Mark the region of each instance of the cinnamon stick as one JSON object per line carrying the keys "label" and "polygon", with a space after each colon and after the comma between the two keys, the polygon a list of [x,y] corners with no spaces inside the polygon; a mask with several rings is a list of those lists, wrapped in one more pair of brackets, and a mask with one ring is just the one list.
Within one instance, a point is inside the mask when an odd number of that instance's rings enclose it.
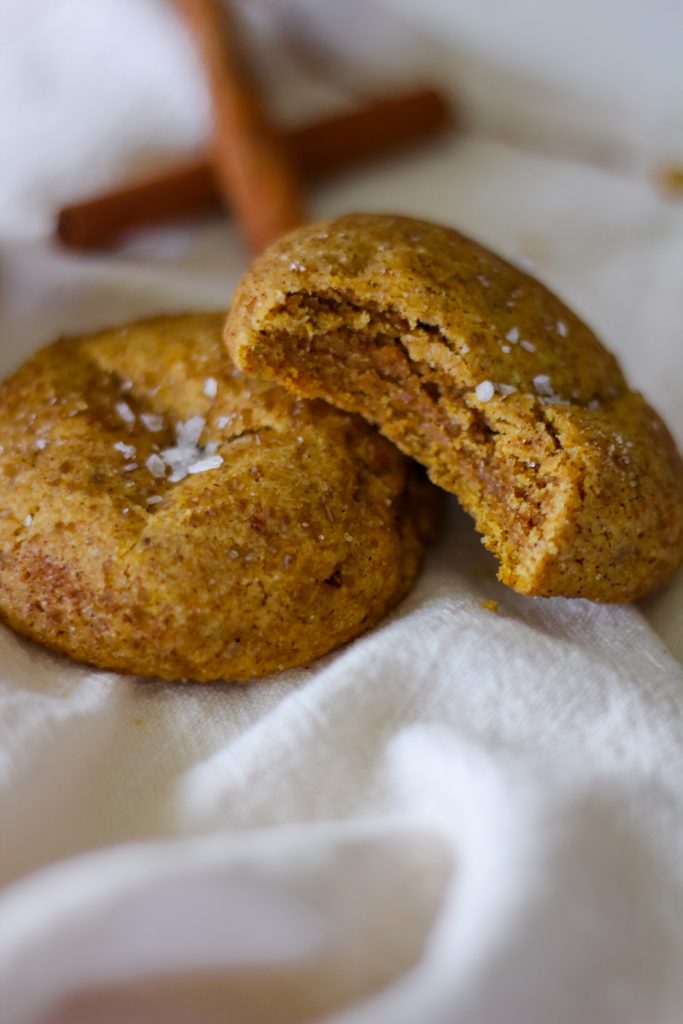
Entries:
{"label": "cinnamon stick", "polygon": [[101,249],[113,244],[120,236],[135,228],[162,224],[208,211],[221,206],[209,161],[203,159],[176,165],[160,174],[65,207],[58,212],[55,231],[58,239],[65,247],[78,250]]}
{"label": "cinnamon stick", "polygon": [[[386,155],[439,133],[455,120],[444,98],[433,89],[423,88],[390,98],[376,100],[363,107],[338,116],[316,121],[291,131],[283,137],[290,158],[302,178],[313,182]],[[63,208],[58,214],[56,233],[63,245],[75,249],[93,249],[108,246],[123,234],[138,227],[163,224],[186,217],[199,215],[219,208],[220,200],[208,155],[195,160],[181,163],[147,179]]]}
{"label": "cinnamon stick", "polygon": [[276,127],[269,118],[255,82],[244,60],[235,19],[227,3],[218,4],[217,0],[175,0],[196,41],[206,73],[212,100],[214,125],[212,158],[217,188],[236,214],[251,248],[257,252],[306,219],[303,195],[287,150]]}

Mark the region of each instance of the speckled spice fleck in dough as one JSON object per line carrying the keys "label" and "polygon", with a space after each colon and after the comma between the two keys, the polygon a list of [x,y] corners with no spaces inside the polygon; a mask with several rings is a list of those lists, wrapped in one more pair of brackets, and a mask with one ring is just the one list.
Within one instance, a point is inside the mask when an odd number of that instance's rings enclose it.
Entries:
{"label": "speckled spice fleck in dough", "polygon": [[158,318],[83,338],[61,340],[39,353],[0,387],[0,617],[20,632],[74,658],[121,671],[165,678],[245,679],[308,662],[369,628],[408,591],[417,573],[425,540],[434,527],[436,490],[424,480],[423,473],[362,420],[318,403],[293,398],[279,387],[244,377],[228,360],[221,341],[221,314]]}
{"label": "speckled spice fleck in dough", "polygon": [[629,390],[617,362],[582,321],[540,283],[451,229],[402,217],[353,215],[299,229],[261,255],[238,289],[225,332],[230,353],[241,368],[279,381],[296,394],[325,398],[340,408],[361,413],[404,451],[423,463],[434,481],[458,495],[500,563],[500,579],[525,594],[580,596],[602,601],[629,601],[657,587],[680,563],[683,556],[683,466],[666,426],[638,393]]}

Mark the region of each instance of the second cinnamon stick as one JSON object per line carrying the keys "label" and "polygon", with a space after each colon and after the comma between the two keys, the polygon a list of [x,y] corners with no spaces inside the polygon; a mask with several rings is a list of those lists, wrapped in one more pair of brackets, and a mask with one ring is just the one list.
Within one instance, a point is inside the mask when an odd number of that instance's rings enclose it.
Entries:
{"label": "second cinnamon stick", "polygon": [[[361,108],[333,117],[316,121],[284,134],[284,143],[300,175],[309,181],[325,178],[399,150],[438,133],[454,122],[453,114],[442,95],[429,88],[422,88],[400,95],[374,101]],[[65,246],[76,249],[93,249],[108,246],[123,234],[138,227],[164,224],[181,218],[199,215],[218,208],[221,202],[208,156],[177,165],[147,179],[63,208],[58,215],[56,234]]]}

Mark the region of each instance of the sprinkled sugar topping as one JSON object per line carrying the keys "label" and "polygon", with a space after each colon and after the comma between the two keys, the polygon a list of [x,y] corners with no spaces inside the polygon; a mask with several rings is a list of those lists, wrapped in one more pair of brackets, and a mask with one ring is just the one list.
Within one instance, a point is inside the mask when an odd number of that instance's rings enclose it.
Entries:
{"label": "sprinkled sugar topping", "polygon": [[135,446],[127,444],[121,441],[119,441],[113,444],[113,447],[123,455],[126,460],[131,460],[135,458],[136,454],[136,450]]}
{"label": "sprinkled sugar topping", "polygon": [[211,441],[204,445],[198,444],[205,425],[205,419],[200,416],[194,416],[176,426],[177,441],[175,446],[162,450],[160,457],[171,472],[168,478],[171,483],[179,482],[188,475],[209,471],[218,468],[223,462],[223,457],[216,454],[217,444]]}
{"label": "sprinkled sugar topping", "polygon": [[[206,424],[204,417],[197,415],[175,424],[176,443],[160,452],[153,452],[145,461],[144,466],[155,479],[176,483],[188,476],[217,469],[223,462],[223,457],[217,454],[218,443],[214,442],[199,443]],[[123,441],[117,441],[112,445],[124,458],[123,472],[128,473],[138,468],[136,447]],[[150,433],[157,433],[166,428],[162,415],[146,412],[140,414],[140,421]],[[120,401],[115,404],[116,413],[126,424],[133,425],[137,416],[126,402]],[[205,382],[203,390],[208,397],[216,397],[219,382],[210,376]],[[146,503],[152,506],[163,500],[162,496],[152,495]]]}
{"label": "sprinkled sugar topping", "polygon": [[150,455],[145,464],[150,473],[157,478],[161,478],[165,476],[166,472],[166,464],[160,455],[155,454]]}
{"label": "sprinkled sugar topping", "polygon": [[135,415],[129,405],[125,402],[121,401],[121,402],[116,403],[115,409],[119,417],[125,422],[132,425],[135,421]]}
{"label": "sprinkled sugar topping", "polygon": [[[216,454],[208,454],[189,465],[188,470],[188,474],[195,474],[216,469],[223,463],[223,457]],[[209,448],[208,444],[206,447]]]}
{"label": "sprinkled sugar topping", "polygon": [[517,389],[514,386],[502,383],[494,383],[486,379],[475,388],[475,394],[478,399],[483,402],[487,402],[491,400],[496,393],[504,397],[515,393]]}
{"label": "sprinkled sugar topping", "polygon": [[533,384],[542,404],[549,405],[568,405],[569,402],[556,393],[553,388],[550,379],[548,375],[540,374],[533,377]]}
{"label": "sprinkled sugar topping", "polygon": [[548,375],[540,374],[533,377],[533,383],[536,390],[540,395],[548,397],[554,396],[554,391],[550,382],[550,379]]}
{"label": "sprinkled sugar topping", "polygon": [[566,323],[562,320],[557,320],[557,332],[563,337],[567,337],[568,333],[568,328]]}
{"label": "sprinkled sugar topping", "polygon": [[176,427],[177,447],[195,447],[199,440],[204,429],[206,421],[203,416],[195,415],[187,420],[179,422]]}
{"label": "sprinkled sugar topping", "polygon": [[148,431],[152,433],[156,433],[162,431],[164,428],[164,421],[162,416],[150,413],[142,413],[140,416],[140,420]]}
{"label": "sprinkled sugar topping", "polygon": [[[520,347],[529,352],[535,352],[536,346],[530,341],[520,337],[519,329],[516,327],[512,327],[506,335],[506,340],[514,344],[519,343]],[[504,347],[502,351],[507,351]]]}

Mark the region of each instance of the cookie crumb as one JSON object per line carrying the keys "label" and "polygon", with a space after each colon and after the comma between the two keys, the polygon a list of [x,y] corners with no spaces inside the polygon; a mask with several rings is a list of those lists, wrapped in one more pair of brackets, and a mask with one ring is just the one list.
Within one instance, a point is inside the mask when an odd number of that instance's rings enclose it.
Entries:
{"label": "cookie crumb", "polygon": [[493,613],[498,613],[498,604],[496,600],[490,599],[486,599],[481,601],[481,607]]}

